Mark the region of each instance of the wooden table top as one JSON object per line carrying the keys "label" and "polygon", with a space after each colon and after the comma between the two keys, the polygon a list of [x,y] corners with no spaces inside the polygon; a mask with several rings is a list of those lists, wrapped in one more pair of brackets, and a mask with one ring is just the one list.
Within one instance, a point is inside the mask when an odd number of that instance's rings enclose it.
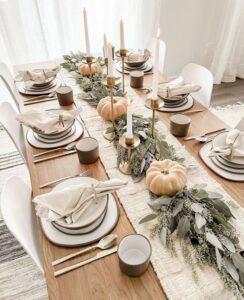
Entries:
{"label": "wooden table top", "polygon": [[[138,278],[131,278],[123,274],[119,269],[118,258],[116,254],[109,256],[59,277],[55,278],[53,274],[54,270],[76,263],[91,256],[91,253],[71,260],[54,269],[50,262],[56,259],[83,248],[68,248],[55,246],[46,239],[39,225],[39,232],[43,254],[45,274],[47,283],[49,298],[53,300],[108,299],[167,299],[165,294],[151,265],[149,267],[148,271]],[[50,191],[51,188],[39,189],[40,184],[66,176],[78,174],[88,168],[92,171],[90,176],[102,180],[107,179],[107,174],[100,160],[95,163],[88,166],[80,164],[76,154],[66,156],[37,164],[33,164],[33,153],[40,151],[30,146],[26,140],[26,145],[30,175],[34,196]],[[207,170],[208,174],[221,184],[226,191],[244,208],[244,183],[231,182],[219,177],[206,167],[202,162],[198,154],[201,145],[193,141],[183,141],[183,139],[178,139],[186,148],[189,153]],[[196,113],[191,115],[192,122],[190,128],[189,135],[197,134],[227,126],[208,110],[204,108],[196,101],[192,109],[204,109],[204,112]],[[117,198],[120,211],[120,216],[119,221],[114,231],[118,236],[119,240],[126,235],[135,231],[134,230]],[[33,108],[38,109],[43,109],[58,108],[58,101],[52,101],[23,107],[21,102],[21,110],[25,111]],[[170,113],[157,112],[158,118],[169,127],[169,121]],[[150,86],[152,78],[151,74],[145,77],[145,86]],[[145,93],[141,91],[135,91],[141,97],[145,97]],[[15,69],[23,69],[27,66],[19,66]],[[128,82],[128,76],[126,76],[126,82]],[[89,131],[89,124],[87,124],[88,129]]]}

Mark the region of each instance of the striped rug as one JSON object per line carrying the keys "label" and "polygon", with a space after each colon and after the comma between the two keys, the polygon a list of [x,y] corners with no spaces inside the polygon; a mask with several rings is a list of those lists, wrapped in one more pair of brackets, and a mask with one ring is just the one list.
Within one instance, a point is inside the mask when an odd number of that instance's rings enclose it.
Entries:
{"label": "striped rug", "polygon": [[[0,211],[0,300],[44,300],[48,299],[46,285],[44,277],[41,273],[36,265],[9,231],[3,220]],[[27,182],[29,181],[29,177],[28,172],[20,156],[6,133],[0,125],[0,195],[2,190],[4,183],[10,176],[17,175]]]}

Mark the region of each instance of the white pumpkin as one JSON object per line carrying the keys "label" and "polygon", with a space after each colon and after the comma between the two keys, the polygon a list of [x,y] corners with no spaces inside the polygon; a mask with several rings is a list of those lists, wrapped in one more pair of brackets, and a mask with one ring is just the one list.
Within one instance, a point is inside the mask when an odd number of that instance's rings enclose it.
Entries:
{"label": "white pumpkin", "polygon": [[[109,96],[100,100],[97,107],[98,114],[105,120],[108,121],[112,121],[112,112],[111,103],[111,99]],[[127,112],[127,101],[125,98],[121,97],[113,97],[113,104],[114,120],[116,120],[118,119]]]}
{"label": "white pumpkin", "polygon": [[152,192],[157,195],[163,195],[172,196],[183,189],[187,181],[186,169],[181,165],[177,162],[168,159],[164,159],[166,160],[152,162],[146,173],[146,184],[148,189]]}

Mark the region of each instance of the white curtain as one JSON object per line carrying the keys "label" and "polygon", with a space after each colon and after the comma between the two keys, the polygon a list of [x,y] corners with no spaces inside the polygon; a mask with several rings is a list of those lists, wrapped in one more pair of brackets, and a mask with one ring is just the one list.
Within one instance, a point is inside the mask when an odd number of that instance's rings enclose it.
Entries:
{"label": "white curtain", "polygon": [[56,0],[0,0],[0,60],[8,63],[17,64],[39,61],[58,58],[70,51],[85,50],[84,34],[82,12],[84,6],[87,11],[91,49],[93,53],[102,52],[103,34],[106,33],[108,40],[119,47],[119,20],[123,18],[125,30],[126,43],[126,47],[135,48],[143,47],[147,44],[151,37],[156,34],[156,28],[158,25],[161,0]]}
{"label": "white curtain", "polygon": [[214,48],[211,63],[210,69],[214,75],[214,82],[218,84],[222,81],[223,82],[232,82],[236,80],[236,77],[244,78],[244,0],[221,0],[216,7],[215,15],[219,17],[219,24],[217,32],[215,34]]}

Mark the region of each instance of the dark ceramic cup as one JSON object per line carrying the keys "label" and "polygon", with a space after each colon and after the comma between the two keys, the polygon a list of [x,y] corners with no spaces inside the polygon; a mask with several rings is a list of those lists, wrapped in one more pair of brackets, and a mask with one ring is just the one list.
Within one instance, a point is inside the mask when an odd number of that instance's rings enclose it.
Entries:
{"label": "dark ceramic cup", "polygon": [[187,135],[191,121],[191,120],[188,116],[181,114],[176,114],[170,117],[170,133],[177,137],[183,137]]}
{"label": "dark ceramic cup", "polygon": [[132,234],[124,237],[121,241],[118,247],[119,266],[122,272],[129,276],[137,277],[143,274],[147,270],[150,260],[152,250],[151,245],[149,241],[145,236],[138,234]]}
{"label": "dark ceramic cup", "polygon": [[70,105],[74,103],[73,95],[73,91],[71,87],[67,86],[62,86],[58,88],[57,88],[56,92],[57,96],[60,106],[65,106]]}
{"label": "dark ceramic cup", "polygon": [[130,86],[133,88],[141,88],[143,87],[144,73],[143,71],[131,71],[130,74]]}
{"label": "dark ceramic cup", "polygon": [[79,161],[83,164],[90,164],[96,162],[99,157],[99,147],[98,142],[95,138],[88,137],[81,139],[76,145],[76,150],[78,155]]}

